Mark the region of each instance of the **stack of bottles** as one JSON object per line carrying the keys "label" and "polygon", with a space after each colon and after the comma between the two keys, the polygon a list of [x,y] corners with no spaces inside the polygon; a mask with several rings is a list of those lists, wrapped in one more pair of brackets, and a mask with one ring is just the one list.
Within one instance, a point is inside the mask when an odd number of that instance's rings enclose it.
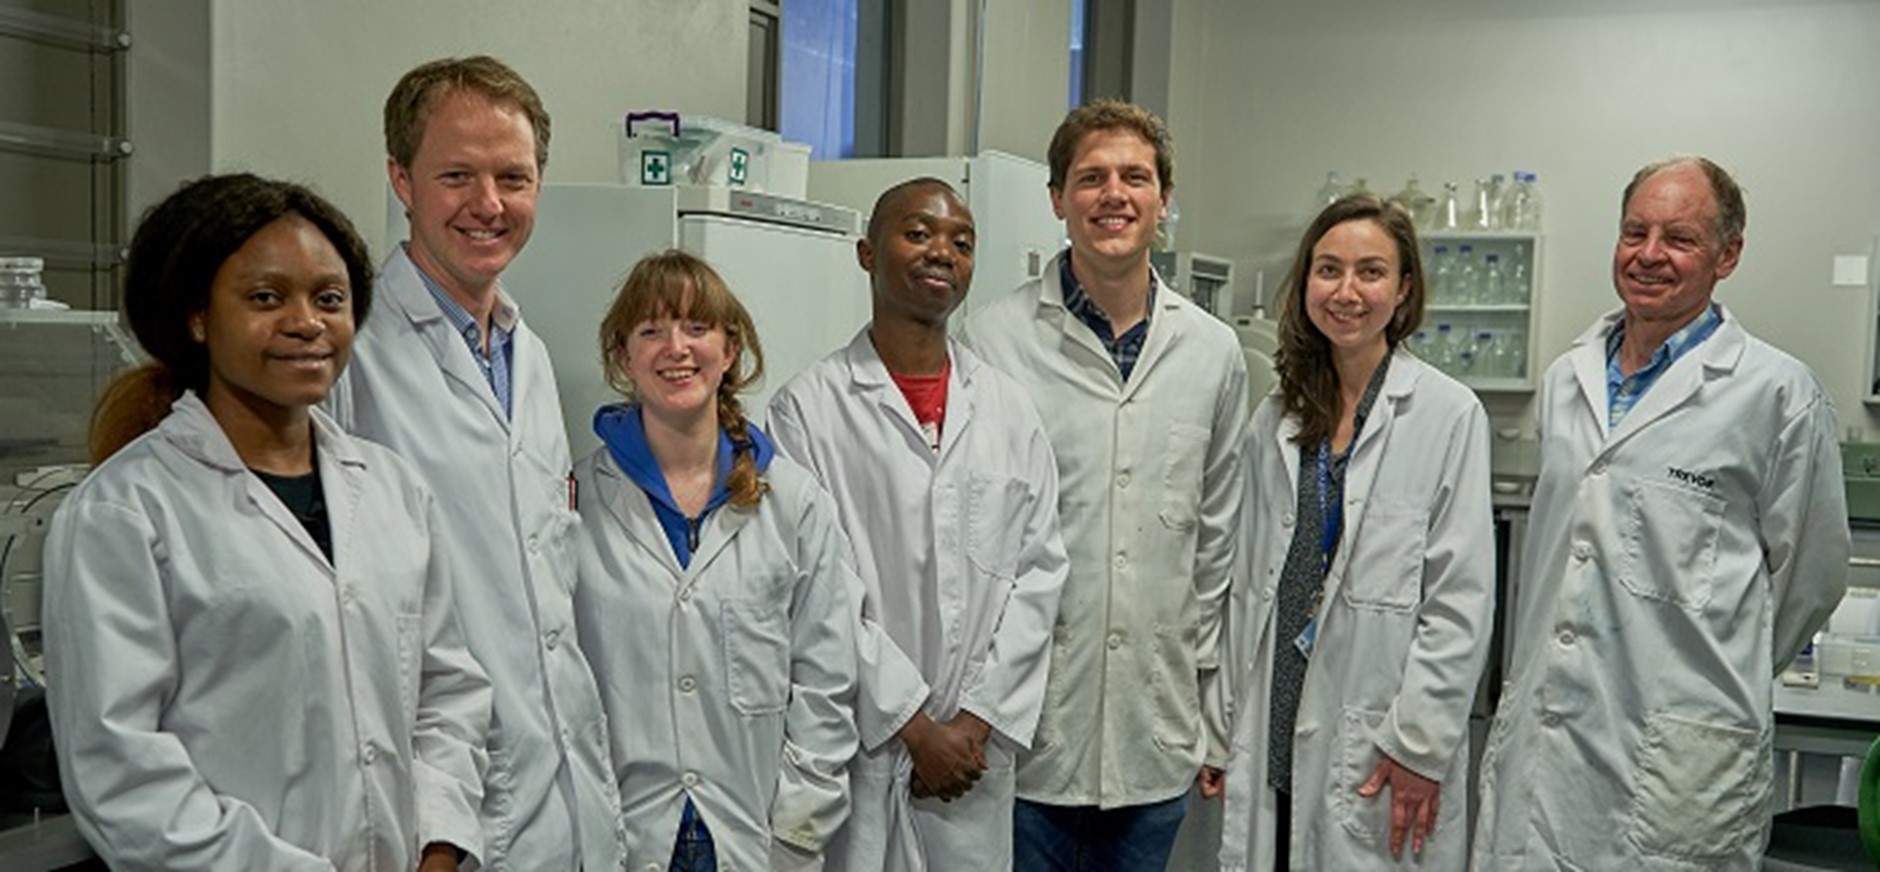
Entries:
{"label": "stack of bottles", "polygon": [[[1514,171],[1511,177],[1498,173],[1474,181],[1473,197],[1465,201],[1461,198],[1459,185],[1453,182],[1444,183],[1440,197],[1424,192],[1417,176],[1412,175],[1403,189],[1388,197],[1409,212],[1419,229],[1430,230],[1540,231],[1542,200],[1535,172]],[[1370,193],[1365,179],[1359,178],[1347,185],[1337,171],[1328,173],[1314,200],[1312,214],[1340,198],[1355,193]]]}
{"label": "stack of bottles", "polygon": [[1467,328],[1444,321],[1418,331],[1411,340],[1411,351],[1429,364],[1457,378],[1473,380],[1500,379],[1520,379],[1526,377],[1526,332],[1520,329],[1478,330],[1471,332]]}
{"label": "stack of bottles", "polygon": [[1426,280],[1429,284],[1429,305],[1443,307],[1525,306],[1531,301],[1530,258],[1525,244],[1516,242],[1506,262],[1499,253],[1492,251],[1478,255],[1473,244],[1461,242],[1453,247],[1449,244],[1437,244],[1424,268]]}

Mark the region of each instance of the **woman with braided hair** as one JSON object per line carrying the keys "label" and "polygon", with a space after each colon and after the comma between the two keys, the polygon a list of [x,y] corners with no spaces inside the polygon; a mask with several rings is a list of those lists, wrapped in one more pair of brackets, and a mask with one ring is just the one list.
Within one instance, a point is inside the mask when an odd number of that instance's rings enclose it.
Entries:
{"label": "woman with braided hair", "polygon": [[585,549],[575,603],[581,645],[590,654],[606,707],[631,867],[655,864],[678,870],[816,868],[825,842],[847,818],[846,766],[858,743],[850,705],[855,679],[856,576],[830,500],[804,469],[775,454],[770,437],[745,417],[737,394],[762,374],[762,350],[751,317],[714,270],[694,255],[671,250],[643,258],[629,274],[601,325],[602,366],[625,402],[599,408],[593,426],[604,445],[575,466],[578,507],[593,547]]}

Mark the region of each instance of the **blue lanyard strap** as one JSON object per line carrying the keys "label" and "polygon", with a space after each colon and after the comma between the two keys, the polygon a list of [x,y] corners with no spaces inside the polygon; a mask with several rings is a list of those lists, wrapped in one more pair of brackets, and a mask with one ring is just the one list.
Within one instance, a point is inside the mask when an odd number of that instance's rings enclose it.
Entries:
{"label": "blue lanyard strap", "polygon": [[[1342,520],[1342,482],[1334,480],[1332,473],[1332,459],[1328,439],[1320,441],[1317,452],[1316,470],[1318,481],[1318,499],[1323,524],[1321,538],[1321,573],[1328,571],[1333,553],[1337,546],[1341,532]],[[1335,485],[1339,493],[1333,494]]]}

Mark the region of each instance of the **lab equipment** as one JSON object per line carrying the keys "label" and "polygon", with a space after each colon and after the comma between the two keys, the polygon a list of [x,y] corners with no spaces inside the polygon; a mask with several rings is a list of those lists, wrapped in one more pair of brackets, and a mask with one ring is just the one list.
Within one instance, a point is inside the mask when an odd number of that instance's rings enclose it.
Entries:
{"label": "lab equipment", "polygon": [[1233,283],[1234,264],[1232,260],[1189,251],[1160,251],[1151,253],[1151,262],[1156,271],[1171,288],[1222,320],[1227,322],[1232,317],[1235,298]]}

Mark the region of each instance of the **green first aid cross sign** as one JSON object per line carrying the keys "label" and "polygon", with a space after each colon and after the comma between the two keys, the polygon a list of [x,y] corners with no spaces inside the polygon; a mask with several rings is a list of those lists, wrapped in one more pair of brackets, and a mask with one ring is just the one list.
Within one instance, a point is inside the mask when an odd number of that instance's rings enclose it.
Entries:
{"label": "green first aid cross sign", "polygon": [[747,183],[749,164],[749,153],[740,148],[732,147],[729,156],[728,180],[729,184],[735,186],[742,186]]}
{"label": "green first aid cross sign", "polygon": [[640,162],[640,180],[642,185],[655,186],[671,185],[671,158],[668,152],[660,150],[648,150],[641,153]]}

